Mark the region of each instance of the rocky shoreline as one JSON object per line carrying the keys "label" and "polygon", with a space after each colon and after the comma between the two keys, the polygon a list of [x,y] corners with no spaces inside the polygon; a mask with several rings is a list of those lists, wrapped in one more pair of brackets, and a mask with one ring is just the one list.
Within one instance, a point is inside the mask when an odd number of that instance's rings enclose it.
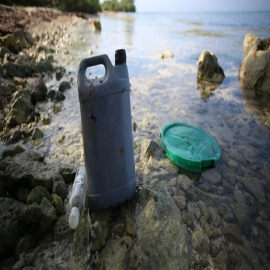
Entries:
{"label": "rocky shoreline", "polygon": [[[218,168],[203,173],[202,181],[194,182],[178,170],[165,156],[157,140],[134,140],[137,173],[139,178],[136,195],[129,201],[117,207],[96,211],[89,211],[87,207],[76,231],[69,229],[65,206],[77,167],[75,165],[47,162],[45,156],[39,152],[26,150],[19,144],[3,152],[0,162],[0,269],[173,269],[269,269],[270,239],[269,184],[267,179],[259,180],[241,164],[241,160],[249,160],[249,153],[230,151],[224,153],[227,163]],[[1,140],[7,143],[22,141],[37,145],[43,140],[42,127],[49,124],[52,117],[39,109],[39,102],[51,101],[52,111],[57,112],[64,106],[65,91],[72,82],[63,80],[66,69],[54,60],[54,52],[61,50],[61,54],[65,55],[69,52],[65,46],[59,46],[64,36],[69,34],[69,28],[75,23],[83,19],[75,15],[44,9],[29,8],[20,10],[24,18],[15,17],[18,24],[1,31],[0,69],[1,85],[0,97],[2,106],[1,111]],[[53,78],[57,81],[58,89],[48,89],[45,84]],[[6,47],[7,35],[11,35],[16,42]],[[263,164],[258,173],[266,176],[266,169]],[[40,15],[43,11],[45,15],[43,22]],[[31,13],[31,20],[26,15]]]}

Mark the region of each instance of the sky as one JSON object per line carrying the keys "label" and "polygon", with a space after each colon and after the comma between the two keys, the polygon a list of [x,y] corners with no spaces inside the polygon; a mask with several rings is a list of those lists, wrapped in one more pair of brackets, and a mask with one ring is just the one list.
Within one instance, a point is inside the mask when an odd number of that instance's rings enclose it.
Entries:
{"label": "sky", "polygon": [[223,11],[270,11],[270,0],[136,0],[134,1],[136,8],[137,12],[178,12],[185,11],[183,12],[190,11]]}

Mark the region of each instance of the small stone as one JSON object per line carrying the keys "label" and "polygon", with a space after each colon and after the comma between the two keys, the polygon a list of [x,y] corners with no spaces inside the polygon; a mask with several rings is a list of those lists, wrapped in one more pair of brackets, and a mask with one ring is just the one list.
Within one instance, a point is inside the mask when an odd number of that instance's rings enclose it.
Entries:
{"label": "small stone", "polygon": [[48,231],[50,230],[52,225],[57,218],[56,210],[52,205],[48,199],[44,198],[43,199],[40,205],[40,216],[39,223],[40,227],[43,232]]}
{"label": "small stone", "polygon": [[72,88],[71,87],[70,83],[68,81],[65,81],[61,82],[59,86],[59,90],[58,91],[62,92],[62,93],[68,89]]}
{"label": "small stone", "polygon": [[199,201],[198,203],[197,201],[197,204],[201,212],[202,216],[204,216],[204,217],[207,221],[209,218],[209,212],[208,208],[204,202],[203,201]]}
{"label": "small stone", "polygon": [[187,205],[185,196],[179,195],[175,195],[177,196],[173,196],[174,201],[178,208],[182,211],[185,209],[186,209],[186,205]]}
{"label": "small stone", "polygon": [[174,56],[174,54],[169,50],[167,49],[159,55],[159,58],[163,59],[166,58],[173,58]]}
{"label": "small stone", "polygon": [[66,186],[65,182],[63,178],[60,174],[55,174],[53,177],[53,187],[52,191],[61,197],[63,201],[65,199],[68,193],[68,190]]}

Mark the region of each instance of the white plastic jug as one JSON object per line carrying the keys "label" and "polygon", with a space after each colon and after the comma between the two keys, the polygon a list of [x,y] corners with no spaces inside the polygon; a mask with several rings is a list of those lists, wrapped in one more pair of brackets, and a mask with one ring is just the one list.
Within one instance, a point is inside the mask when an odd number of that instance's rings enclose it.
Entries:
{"label": "white plastic jug", "polygon": [[[125,50],[117,50],[115,54],[115,65],[114,67],[106,54],[85,59],[80,63],[78,75],[78,88],[80,105],[82,128],[84,151],[85,165],[88,184],[88,201],[90,209],[106,208],[110,206],[114,206],[132,197],[136,190],[136,183],[133,142],[131,113],[130,96],[130,87],[128,71],[126,63],[126,55]],[[102,64],[105,68],[105,74],[102,78],[92,79],[88,79],[85,74],[87,68]]]}

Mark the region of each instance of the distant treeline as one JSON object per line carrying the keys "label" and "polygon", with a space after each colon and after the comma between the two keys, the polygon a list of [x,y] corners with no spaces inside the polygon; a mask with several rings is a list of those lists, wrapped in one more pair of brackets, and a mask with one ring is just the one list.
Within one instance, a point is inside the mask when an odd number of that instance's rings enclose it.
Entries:
{"label": "distant treeline", "polygon": [[116,0],[105,0],[103,4],[102,5],[102,10],[105,11],[114,11],[131,12],[135,12],[136,10],[136,6],[135,8],[134,1],[132,0],[122,0],[119,2]]}
{"label": "distant treeline", "polygon": [[33,6],[48,7],[56,8],[64,11],[75,12],[82,12],[94,14],[102,10],[100,5],[99,0],[1,0],[1,3],[7,5],[29,6]]}
{"label": "distant treeline", "polygon": [[94,14],[100,11],[114,11],[131,12],[135,12],[136,8],[133,0],[120,0],[118,3],[118,0],[105,0],[103,4],[100,5],[99,0],[1,0],[1,3],[7,5],[30,6],[53,7],[64,11],[75,12],[82,12]]}

